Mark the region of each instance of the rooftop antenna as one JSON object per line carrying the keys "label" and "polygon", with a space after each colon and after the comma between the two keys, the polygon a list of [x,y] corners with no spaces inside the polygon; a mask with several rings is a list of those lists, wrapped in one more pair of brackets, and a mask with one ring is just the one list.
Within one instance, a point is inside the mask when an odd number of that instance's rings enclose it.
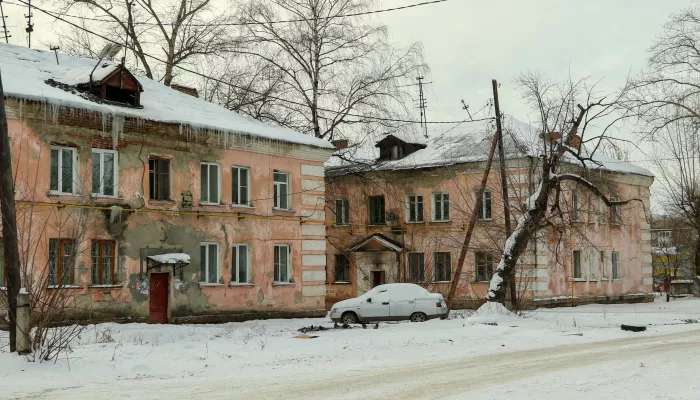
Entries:
{"label": "rooftop antenna", "polygon": [[419,103],[418,107],[420,110],[420,121],[421,127],[424,127],[424,135],[426,139],[428,137],[427,126],[426,101],[424,96],[423,87],[423,81],[424,77],[421,76],[417,77],[419,90]]}
{"label": "rooftop antenna", "polygon": [[6,19],[5,15],[3,10],[2,3],[3,0],[0,0],[0,18],[2,21],[2,25],[6,42],[7,43],[9,43],[9,37],[11,37],[11,36],[8,32],[5,19]]}
{"label": "rooftop antenna", "polygon": [[50,45],[49,47],[51,51],[54,51],[57,63],[57,65],[60,65],[57,52],[60,48],[59,46],[54,46]]}
{"label": "rooftop antenna", "polygon": [[122,47],[121,45],[114,43],[107,43],[103,48],[98,55],[98,60],[91,72],[89,78],[90,78],[89,83],[89,87],[90,93],[92,90],[93,74],[97,67],[98,67],[102,60],[106,58],[111,60],[117,53],[119,53]]}
{"label": "rooftop antenna", "polygon": [[24,16],[28,19],[28,23],[26,28],[25,29],[28,35],[28,48],[31,48],[31,34],[33,31],[32,16],[32,9],[31,0],[28,0],[28,14]]}

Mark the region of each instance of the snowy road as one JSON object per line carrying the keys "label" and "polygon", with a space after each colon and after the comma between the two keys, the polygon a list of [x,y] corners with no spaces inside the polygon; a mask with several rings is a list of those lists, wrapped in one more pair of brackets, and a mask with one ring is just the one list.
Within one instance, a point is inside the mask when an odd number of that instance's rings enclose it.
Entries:
{"label": "snowy road", "polygon": [[[92,399],[101,398],[106,392],[119,393],[138,392],[140,398],[182,398],[199,399],[264,398],[305,399],[382,398],[403,399],[426,398],[464,398],[495,399],[507,395],[509,399],[546,399],[547,390],[551,391],[552,399],[561,398],[565,391],[567,400],[590,398],[621,398],[696,399],[698,387],[692,372],[700,355],[700,329],[686,332],[649,336],[642,334],[630,338],[521,351],[508,351],[506,346],[501,353],[469,357],[461,357],[439,362],[423,362],[418,352],[411,367],[322,372],[301,369],[295,373],[272,373],[255,378],[247,377],[244,384],[238,381],[234,372],[230,376],[209,378],[202,376],[193,378],[131,382],[120,382],[107,386],[81,387],[45,391],[28,398],[49,398]],[[650,379],[657,380],[668,369],[667,362],[678,363],[687,366],[688,376],[677,376],[687,387],[681,388],[670,386],[662,392],[662,397],[652,397],[649,385],[639,385]],[[639,390],[641,397],[626,397],[635,390]]]}

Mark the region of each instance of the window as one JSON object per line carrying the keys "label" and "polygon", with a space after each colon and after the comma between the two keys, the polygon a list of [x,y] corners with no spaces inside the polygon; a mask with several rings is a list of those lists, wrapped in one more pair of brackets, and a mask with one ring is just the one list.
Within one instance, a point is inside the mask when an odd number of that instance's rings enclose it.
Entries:
{"label": "window", "polygon": [[622,279],[621,273],[620,258],[620,253],[616,251],[611,252],[612,268],[612,278],[613,280],[617,280]]}
{"label": "window", "polygon": [[492,254],[484,252],[475,252],[476,276],[476,282],[490,281],[493,275],[493,258]]}
{"label": "window", "polygon": [[419,195],[408,195],[408,213],[407,217],[408,222],[423,222],[423,196]]}
{"label": "window", "polygon": [[582,261],[582,252],[578,250],[574,250],[573,253],[573,276],[575,279],[579,279],[583,278]]}
{"label": "window", "polygon": [[572,220],[575,221],[580,221],[581,219],[581,199],[579,191],[575,190],[572,193]]}
{"label": "window", "polygon": [[64,194],[72,194],[76,192],[75,185],[76,172],[75,167],[77,162],[75,149],[62,147],[52,147],[50,151],[50,190],[55,193]]}
{"label": "window", "polygon": [[112,196],[116,196],[116,186],[118,182],[118,171],[117,152],[110,150],[92,149],[92,195]]}
{"label": "window", "polygon": [[74,247],[74,243],[72,239],[49,239],[49,285],[70,285],[73,283],[74,267],[74,256],[73,251]]}
{"label": "window", "polygon": [[345,225],[349,224],[350,220],[349,215],[349,201],[346,199],[336,199],[335,202],[335,225]]}
{"label": "window", "polygon": [[245,284],[250,283],[250,247],[246,244],[235,244],[231,246],[232,256],[231,283],[236,284]]}
{"label": "window", "polygon": [[3,237],[0,237],[0,287],[6,287],[7,285],[7,272],[5,266],[4,241],[3,243]]}
{"label": "window", "polygon": [[[490,220],[492,217],[492,194],[490,189],[485,189],[483,195],[481,207],[478,211],[478,219],[483,220]],[[475,201],[479,190],[475,190],[473,193]]]}
{"label": "window", "polygon": [[433,218],[434,221],[450,221],[449,193],[433,193],[433,209],[434,213]]}
{"label": "window", "polygon": [[598,212],[599,220],[599,224],[603,224],[606,222],[605,219],[606,214],[605,209],[605,204],[602,199],[599,199],[599,214]]}
{"label": "window", "polygon": [[449,282],[452,278],[452,254],[448,253],[433,253],[433,264],[435,267],[435,282]]}
{"label": "window", "polygon": [[424,253],[408,253],[408,282],[424,282],[425,278]]}
{"label": "window", "polygon": [[597,280],[596,275],[596,268],[597,270],[596,261],[596,254],[594,251],[590,251],[589,254],[589,281],[593,281]]}
{"label": "window", "polygon": [[217,164],[209,163],[201,163],[201,173],[200,177],[201,179],[200,204],[220,204],[220,180],[219,167]]}
{"label": "window", "polygon": [[170,161],[167,159],[157,159],[149,159],[149,199],[154,200],[170,200],[170,180],[169,173]]}
{"label": "window", "polygon": [[290,275],[290,269],[291,247],[288,245],[274,245],[274,283],[287,283],[291,282]]}
{"label": "window", "polygon": [[244,206],[252,206],[250,199],[250,172],[248,168],[242,167],[234,167],[232,169],[232,204]]}
{"label": "window", "polygon": [[335,256],[335,282],[350,282],[350,266],[349,257],[344,254],[339,254]]}
{"label": "window", "polygon": [[601,269],[601,275],[602,279],[607,280],[608,278],[607,269],[606,256],[604,251],[599,251],[600,256],[599,257]]}
{"label": "window", "polygon": [[219,247],[218,243],[202,243],[200,246],[200,282],[203,283],[214,284],[219,282]]}
{"label": "window", "polygon": [[105,285],[114,283],[115,251],[115,242],[107,240],[96,240],[92,242],[91,250],[92,270],[91,274],[92,278],[91,282],[95,285]]}
{"label": "window", "polygon": [[[621,224],[622,220],[622,217],[621,206],[617,205],[610,207],[610,220],[611,224]],[[609,201],[617,201],[616,197],[611,196]]]}
{"label": "window", "polygon": [[370,208],[369,212],[370,216],[370,221],[368,222],[372,225],[379,225],[385,223],[385,201],[384,196],[371,196],[369,200],[370,200]]}
{"label": "window", "polygon": [[274,172],[274,208],[281,209],[290,209],[290,178],[288,173],[278,172]]}

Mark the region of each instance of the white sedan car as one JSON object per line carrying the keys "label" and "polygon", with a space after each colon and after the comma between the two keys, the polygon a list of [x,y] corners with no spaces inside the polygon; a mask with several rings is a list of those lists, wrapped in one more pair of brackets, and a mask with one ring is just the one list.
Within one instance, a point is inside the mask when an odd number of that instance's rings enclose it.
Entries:
{"label": "white sedan car", "polygon": [[330,311],[330,317],[334,322],[353,323],[373,321],[385,321],[408,320],[415,322],[420,322],[436,318],[446,318],[449,311],[442,294],[432,293],[417,285],[406,283],[396,283],[377,286],[359,297],[345,300],[334,304]]}

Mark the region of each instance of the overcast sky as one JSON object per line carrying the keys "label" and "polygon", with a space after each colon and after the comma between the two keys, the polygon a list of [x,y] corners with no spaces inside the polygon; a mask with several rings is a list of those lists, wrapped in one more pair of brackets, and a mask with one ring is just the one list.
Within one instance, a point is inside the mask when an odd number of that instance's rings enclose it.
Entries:
{"label": "overcast sky", "polygon": [[[380,14],[376,18],[388,26],[391,40],[401,45],[420,42],[431,71],[429,78],[433,83],[426,87],[429,120],[459,120],[466,117],[460,103],[461,98],[474,110],[482,108],[491,96],[491,79],[498,79],[501,84],[500,95],[502,111],[525,121],[532,121],[512,81],[522,72],[529,70],[538,71],[553,79],[565,79],[570,71],[574,78],[590,76],[596,80],[603,79],[601,89],[612,89],[622,86],[627,74],[643,69],[646,63],[646,50],[670,15],[690,5],[690,0],[587,0],[583,1],[527,0],[450,0],[442,3]],[[27,45],[24,30],[26,7],[12,6],[13,0],[6,0],[4,4],[14,43]],[[34,41],[42,47],[52,39],[52,22],[35,11],[36,21]],[[424,0],[379,0],[376,8],[387,8],[420,2]],[[647,159],[644,154],[636,152],[629,157],[634,161]],[[649,167],[648,162],[637,163]]]}

